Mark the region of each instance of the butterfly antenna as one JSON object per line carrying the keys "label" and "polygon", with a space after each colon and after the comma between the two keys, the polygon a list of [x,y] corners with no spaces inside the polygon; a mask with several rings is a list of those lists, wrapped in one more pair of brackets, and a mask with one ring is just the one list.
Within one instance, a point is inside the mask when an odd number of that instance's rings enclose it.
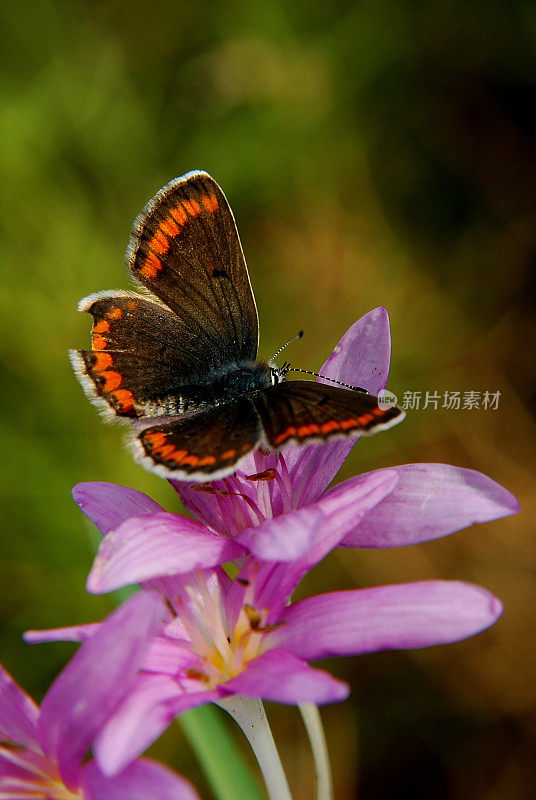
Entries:
{"label": "butterfly antenna", "polygon": [[272,357],[267,364],[272,364],[277,357],[288,345],[297,340],[303,337],[304,332],[301,329],[297,334],[290,338],[286,343],[282,345]]}
{"label": "butterfly antenna", "polygon": [[309,370],[297,368],[293,368],[289,365],[286,371],[289,372],[299,372],[305,374],[312,375],[321,378],[330,382],[351,390],[357,391],[369,394],[368,390],[364,389],[364,388],[349,384]]}

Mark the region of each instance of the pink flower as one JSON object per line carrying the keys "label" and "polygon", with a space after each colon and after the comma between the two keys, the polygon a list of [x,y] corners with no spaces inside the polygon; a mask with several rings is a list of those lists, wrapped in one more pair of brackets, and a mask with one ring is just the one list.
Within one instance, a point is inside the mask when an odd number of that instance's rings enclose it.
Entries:
{"label": "pink flower", "polygon": [[[442,464],[402,465],[351,478],[327,489],[355,442],[355,437],[322,444],[286,447],[281,454],[257,452],[244,461],[235,475],[204,485],[170,481],[187,508],[199,522],[166,511],[142,493],[109,483],[79,483],[72,492],[81,508],[107,535],[95,564],[88,588],[94,590],[101,571],[106,571],[113,552],[122,547],[124,558],[121,569],[131,569],[131,581],[140,581],[152,572],[152,558],[158,556],[149,541],[151,532],[166,550],[159,562],[167,560],[167,574],[211,566],[250,553],[260,559],[282,561],[301,557],[311,546],[310,514],[322,514],[326,524],[336,526],[341,547],[398,547],[434,539],[475,524],[515,513],[520,506],[511,494],[489,478],[475,471]],[[378,307],[350,327],[320,371],[342,382],[363,386],[375,394],[385,387],[390,357],[390,337],[387,311]],[[365,508],[360,504],[365,483],[376,478],[389,490]]]}
{"label": "pink flower", "polygon": [[[387,649],[421,647],[450,642],[475,634],[493,623],[502,611],[499,601],[480,587],[453,581],[433,581],[328,593],[288,605],[289,597],[302,576],[338,544],[337,534],[318,511],[309,516],[312,544],[306,555],[291,562],[263,562],[250,557],[233,581],[220,566],[191,573],[164,577],[157,566],[153,577],[145,582],[143,594],[156,592],[164,596],[166,613],[148,647],[140,669],[116,709],[96,735],[94,753],[102,770],[111,775],[121,770],[165,729],[175,716],[185,710],[207,702],[223,702],[234,695],[257,697],[285,703],[328,703],[346,699],[349,687],[324,671],[311,667],[307,662],[331,656],[357,654]],[[32,641],[62,638],[85,640],[80,652],[91,644],[96,626],[33,634]],[[123,556],[119,551],[112,557],[109,574],[115,587]],[[366,484],[368,496],[386,491],[380,475]],[[104,592],[110,587],[101,573],[97,588]]]}
{"label": "pink flower", "polygon": [[[347,439],[326,444],[286,448],[282,454],[254,453],[234,476],[205,485],[179,483],[174,486],[197,521],[166,512],[141,492],[110,484],[79,484],[72,493],[84,512],[98,525],[105,536],[87,584],[96,593],[141,581],[144,591],[164,596],[166,613],[148,647],[141,666],[116,709],[99,730],[93,746],[97,761],[106,774],[115,774],[146,748],[179,712],[206,702],[224,702],[234,695],[260,697],[286,703],[328,703],[346,698],[348,686],[307,663],[328,656],[358,654],[386,649],[421,647],[454,641],[472,635],[492,624],[502,611],[499,601],[480,587],[458,582],[432,581],[330,593],[288,604],[299,579],[334,547],[399,547],[448,534],[472,524],[517,512],[517,501],[503,488],[480,473],[439,464],[416,464],[378,470],[327,488],[355,441]],[[389,331],[386,311],[377,308],[349,329],[321,371],[344,382],[363,386],[375,394],[385,386],[389,357]],[[33,635],[33,639],[78,638],[86,649],[99,626],[81,627]],[[240,566],[237,577],[232,581],[220,565],[232,559]]]}
{"label": "pink flower", "polygon": [[140,593],[128,601],[103,624],[58,677],[44,699],[40,710],[0,665],[0,798],[43,798],[47,800],[150,800],[196,800],[197,794],[186,781],[155,762],[145,759],[135,760],[116,776],[105,775],[94,760],[84,762],[84,758],[98,731],[110,715],[120,704],[132,686],[148,643],[154,634],[158,619],[158,604],[153,596]]}

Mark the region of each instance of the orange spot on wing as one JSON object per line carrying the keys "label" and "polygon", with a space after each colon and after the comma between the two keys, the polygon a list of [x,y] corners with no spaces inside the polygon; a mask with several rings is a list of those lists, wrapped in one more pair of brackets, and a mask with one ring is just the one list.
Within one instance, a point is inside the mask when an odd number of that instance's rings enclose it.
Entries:
{"label": "orange spot on wing", "polygon": [[344,420],[340,421],[340,426],[341,430],[345,431],[350,429],[350,428],[358,426],[360,424],[359,420],[362,418],[360,417],[359,419],[351,418]]}
{"label": "orange spot on wing", "polygon": [[177,463],[180,464],[185,456],[187,456],[187,451],[183,450],[176,450],[172,455],[170,458]]}
{"label": "orange spot on wing", "polygon": [[132,311],[133,310],[137,308],[138,304],[138,302],[133,300],[129,300],[126,304],[127,308]]}
{"label": "orange spot on wing", "polygon": [[219,207],[218,200],[215,194],[210,195],[202,196],[201,201],[205,209],[210,213],[215,213]]}
{"label": "orange spot on wing", "polygon": [[323,434],[327,434],[334,430],[338,430],[340,427],[339,422],[335,420],[331,420],[321,425],[320,432]]}
{"label": "orange spot on wing", "polygon": [[188,215],[180,203],[178,205],[170,209],[169,208],[169,213],[172,218],[177,222],[179,226],[183,226],[189,219]]}
{"label": "orange spot on wing", "polygon": [[188,212],[190,216],[195,217],[201,213],[201,207],[197,201],[193,197],[191,201],[185,200],[183,204],[184,209]]}
{"label": "orange spot on wing", "polygon": [[226,451],[221,455],[221,460],[226,460],[234,458],[236,455],[236,449],[230,449]]}
{"label": "orange spot on wing", "polygon": [[186,465],[196,466],[199,461],[199,457],[195,455],[192,454],[185,457],[180,462],[181,466]]}
{"label": "orange spot on wing", "polygon": [[298,437],[304,437],[315,434],[320,432],[320,429],[318,425],[314,423],[309,424],[311,425],[305,425],[298,428],[297,433]]}
{"label": "orange spot on wing", "polygon": [[160,228],[154,235],[151,239],[148,244],[149,249],[155,253],[162,255],[167,253],[169,249],[170,245],[169,240]]}
{"label": "orange spot on wing", "polygon": [[106,312],[106,314],[107,318],[115,320],[120,319],[124,316],[124,314],[121,308],[117,307],[113,307],[108,310],[110,311]]}
{"label": "orange spot on wing", "polygon": [[156,447],[160,446],[164,444],[166,440],[166,436],[163,432],[159,431],[155,431],[153,432],[148,432],[144,434],[144,438],[150,443],[151,447]]}
{"label": "orange spot on wing", "polygon": [[156,277],[158,273],[162,268],[162,264],[158,257],[153,253],[149,252],[146,257],[140,269],[140,273],[146,277],[152,279]]}
{"label": "orange spot on wing", "polygon": [[160,228],[168,238],[173,238],[180,233],[180,227],[170,215],[160,223]]}
{"label": "orange spot on wing", "polygon": [[106,352],[100,352],[93,354],[93,369],[98,372],[100,372],[106,369],[112,365],[113,359],[111,354]]}
{"label": "orange spot on wing", "polygon": [[176,449],[173,444],[166,444],[159,447],[153,449],[152,454],[160,456],[162,458],[166,459],[170,457],[174,453]]}
{"label": "orange spot on wing", "polygon": [[100,375],[104,378],[104,383],[102,387],[104,392],[110,392],[119,387],[122,381],[122,376],[119,372],[111,370],[107,370]]}
{"label": "orange spot on wing", "polygon": [[92,331],[94,333],[100,334],[109,331],[110,325],[109,321],[104,320],[100,320],[94,324]]}
{"label": "orange spot on wing", "polygon": [[107,341],[103,336],[99,335],[94,335],[92,339],[92,345],[94,349],[98,351],[106,349],[107,345]]}
{"label": "orange spot on wing", "polygon": [[293,426],[291,426],[288,428],[278,436],[277,436],[275,440],[275,444],[279,444],[283,442],[287,439],[291,437],[296,435],[296,428]]}
{"label": "orange spot on wing", "polygon": [[110,396],[114,398],[119,406],[122,412],[128,412],[133,408],[134,400],[132,393],[128,390],[124,389],[118,389],[112,392]]}
{"label": "orange spot on wing", "polygon": [[207,456],[200,459],[197,465],[199,467],[211,465],[215,463],[216,463],[216,458],[212,456]]}

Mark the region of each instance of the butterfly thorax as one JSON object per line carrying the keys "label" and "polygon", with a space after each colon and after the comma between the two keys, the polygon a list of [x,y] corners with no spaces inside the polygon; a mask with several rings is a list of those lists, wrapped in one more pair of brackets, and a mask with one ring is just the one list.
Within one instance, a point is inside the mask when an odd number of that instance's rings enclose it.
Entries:
{"label": "butterfly thorax", "polygon": [[263,362],[250,363],[245,362],[216,373],[210,382],[209,389],[213,398],[213,404],[217,405],[231,401],[240,396],[253,395],[258,391],[271,385],[276,381],[272,367]]}

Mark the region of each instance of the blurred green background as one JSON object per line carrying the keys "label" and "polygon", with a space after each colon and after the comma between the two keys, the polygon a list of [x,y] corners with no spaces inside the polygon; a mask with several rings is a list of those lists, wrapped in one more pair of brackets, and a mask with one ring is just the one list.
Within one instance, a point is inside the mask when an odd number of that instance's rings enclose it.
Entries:
{"label": "blurred green background", "polygon": [[[37,0],[28,3],[6,0],[0,5],[1,403],[1,516],[3,548],[0,659],[38,699],[73,650],[69,645],[26,646],[20,641],[23,630],[99,619],[113,607],[114,598],[88,597],[83,586],[99,539],[71,500],[70,489],[78,481],[109,480],[144,490],[171,510],[179,508],[167,483],[136,466],[122,446],[123,431],[102,423],[71,373],[66,348],[87,346],[90,320],[76,311],[77,300],[92,291],[129,287],[122,262],[133,218],[161,185],[192,168],[207,169],[221,184],[235,210],[261,317],[261,355],[268,357],[302,326],[306,335],[287,355],[299,367],[317,369],[347,327],[370,308],[385,304],[391,316],[394,349],[389,387],[401,398],[406,391],[501,391],[498,410],[414,410],[400,427],[358,444],[343,474],[412,461],[442,461],[484,471],[515,493],[522,503],[522,514],[418,547],[399,550],[333,554],[306,582],[306,592],[437,577],[466,579],[485,585],[505,601],[505,615],[493,629],[474,639],[448,647],[339,660],[328,666],[352,684],[352,701],[324,709],[338,799],[385,800],[411,792],[414,798],[533,798],[536,783],[534,501],[536,174],[536,9],[533,2],[456,2],[452,0],[217,2]],[[269,711],[297,800],[312,797],[312,765],[296,709],[271,706]],[[211,796],[187,743],[174,725],[152,751],[197,782],[206,799]]]}

